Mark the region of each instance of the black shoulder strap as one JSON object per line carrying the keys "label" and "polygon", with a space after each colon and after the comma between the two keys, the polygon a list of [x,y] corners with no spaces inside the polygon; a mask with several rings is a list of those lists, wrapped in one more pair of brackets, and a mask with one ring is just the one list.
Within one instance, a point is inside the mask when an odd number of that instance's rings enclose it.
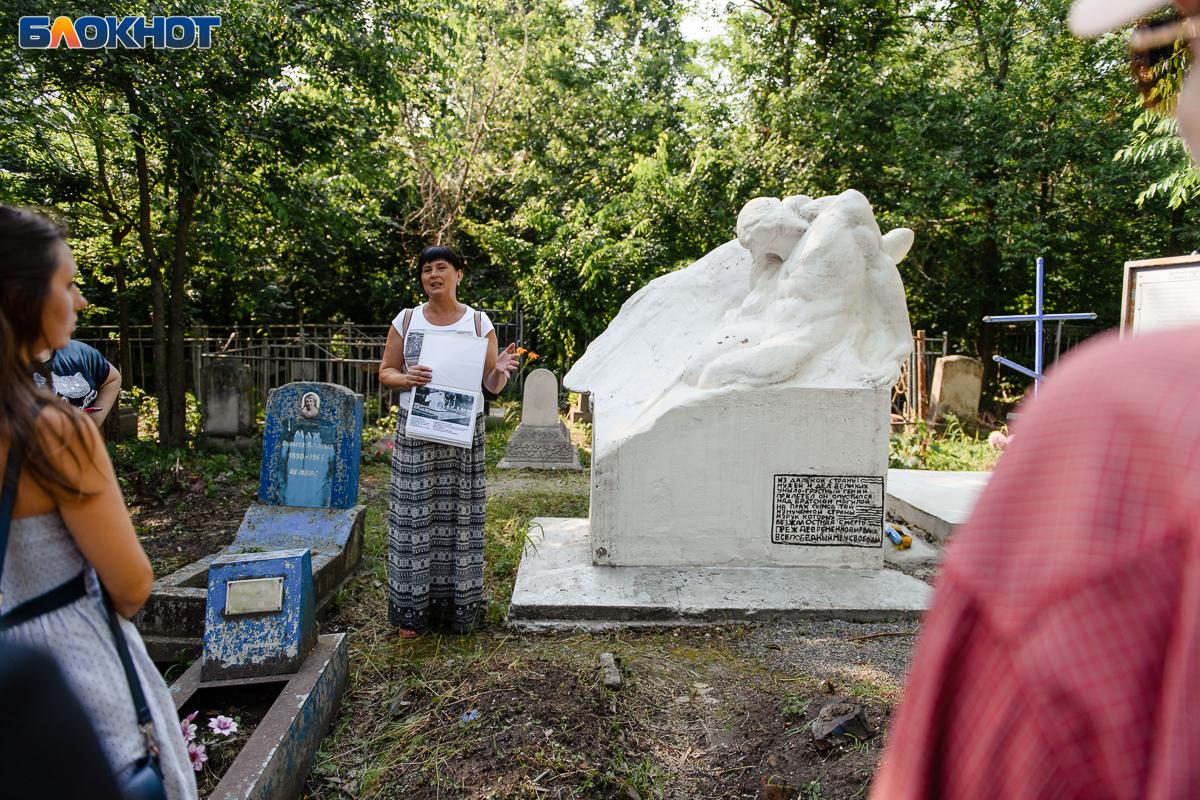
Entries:
{"label": "black shoulder strap", "polygon": [[474,321],[476,336],[481,337],[482,336],[481,325],[481,318],[482,312],[478,310],[474,310]]}
{"label": "black shoulder strap", "polygon": [[[141,685],[134,668],[132,660],[124,634],[120,627],[118,615],[106,590],[104,590],[103,595],[108,614],[108,622],[129,686],[139,725],[143,726],[152,721]],[[147,747],[154,753],[157,749],[150,740]]]}
{"label": "black shoulder strap", "polygon": [[402,340],[406,340],[407,334],[414,309],[412,308],[407,308],[404,312],[403,317],[401,334],[402,332]]}
{"label": "black shoulder strap", "polygon": [[2,494],[0,492],[0,574],[2,576],[8,540],[22,460],[22,447],[15,441],[11,441],[9,447],[4,474]]}

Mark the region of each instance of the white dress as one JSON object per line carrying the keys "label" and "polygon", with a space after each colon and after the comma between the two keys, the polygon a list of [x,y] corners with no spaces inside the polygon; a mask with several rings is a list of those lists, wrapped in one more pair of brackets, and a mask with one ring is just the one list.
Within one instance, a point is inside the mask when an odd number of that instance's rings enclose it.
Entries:
{"label": "white dress", "polygon": [[[0,589],[3,595],[0,613],[7,613],[15,607],[63,583],[82,571],[86,571],[88,594],[73,603],[0,632],[0,640],[40,649],[53,655],[92,722],[108,760],[121,782],[146,752],[127,682],[111,632],[96,575],[76,546],[57,511],[12,521]],[[122,618],[121,625],[153,720],[167,794],[170,800],[193,800],[199,794],[170,692],[146,651],[140,635],[132,623]]]}

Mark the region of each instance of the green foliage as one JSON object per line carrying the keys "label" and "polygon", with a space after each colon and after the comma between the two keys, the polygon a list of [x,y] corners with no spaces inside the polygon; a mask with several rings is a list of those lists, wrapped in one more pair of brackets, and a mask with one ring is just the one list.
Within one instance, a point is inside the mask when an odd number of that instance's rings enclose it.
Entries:
{"label": "green foliage", "polygon": [[[917,243],[901,267],[914,327],[953,332],[956,349],[981,356],[991,372],[996,331],[979,323],[984,314],[1031,309],[1034,257],[1047,256],[1046,304],[1053,310],[1096,310],[1102,327],[1119,319],[1120,262],[1193,250],[1200,231],[1191,201],[1199,181],[1169,119],[1144,115],[1134,103],[1120,36],[1079,41],[1064,27],[1068,1],[897,4],[880,0],[760,0],[730,7],[723,35],[702,45],[684,39],[679,25],[690,4],[676,0],[550,0],[543,2],[421,0],[396,6],[361,0],[290,5],[273,0],[223,0],[205,9],[226,19],[209,51],[19,51],[12,37],[0,41],[0,202],[55,205],[68,215],[93,321],[161,321],[172,335],[193,321],[211,324],[311,321],[382,322],[422,298],[412,273],[414,256],[426,243],[449,241],[464,251],[470,268],[460,299],[480,306],[524,310],[528,346],[561,373],[640,287],[733,238],[737,211],[754,195],[825,194],[857,187],[873,202],[881,227],[912,226]],[[1182,51],[1162,69],[1159,98],[1169,103],[1183,73]],[[163,414],[185,437],[188,413],[181,386]],[[149,241],[139,238],[140,189],[148,190]],[[30,0],[13,0],[15,13],[45,13]],[[138,137],[144,138],[147,176],[139,182]],[[144,12],[120,2],[109,13]]]}
{"label": "green foliage", "polygon": [[163,449],[156,446],[152,438],[109,443],[108,448],[123,492],[127,498],[151,498],[161,501],[178,492],[201,485],[210,496],[215,495],[217,485],[255,479],[258,474],[260,454],[257,450],[234,453],[228,453],[196,449]]}
{"label": "green foliage", "polygon": [[943,431],[938,432],[923,421],[919,421],[892,435],[890,441],[889,467],[907,469],[985,471],[992,469],[1001,454],[985,440],[966,432],[957,418],[947,414]]}

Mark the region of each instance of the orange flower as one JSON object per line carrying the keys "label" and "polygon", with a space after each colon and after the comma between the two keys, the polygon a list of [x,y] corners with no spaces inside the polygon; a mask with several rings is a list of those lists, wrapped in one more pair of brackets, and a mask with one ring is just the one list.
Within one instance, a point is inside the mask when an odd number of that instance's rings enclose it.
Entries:
{"label": "orange flower", "polygon": [[535,360],[540,357],[537,353],[530,351],[529,350],[528,355],[529,360]]}
{"label": "orange flower", "polygon": [[517,347],[515,352],[519,355],[524,355],[529,351],[525,348],[521,347]]}

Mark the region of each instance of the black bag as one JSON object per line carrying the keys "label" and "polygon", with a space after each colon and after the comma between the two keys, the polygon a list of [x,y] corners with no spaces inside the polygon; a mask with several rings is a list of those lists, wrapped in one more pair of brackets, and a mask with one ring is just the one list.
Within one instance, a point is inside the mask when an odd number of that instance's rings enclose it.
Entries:
{"label": "black bag", "polygon": [[[127,680],[137,716],[138,725],[146,744],[146,755],[137,761],[131,775],[122,783],[121,790],[125,800],[167,800],[150,713],[132,662],[124,635],[120,628],[117,614],[108,595],[103,592],[109,625]],[[86,595],[86,583],[82,573],[65,583],[23,603],[0,618],[0,630],[4,629],[65,606]],[[0,574],[2,574],[21,463],[21,446],[15,441],[10,443],[0,500]]]}

